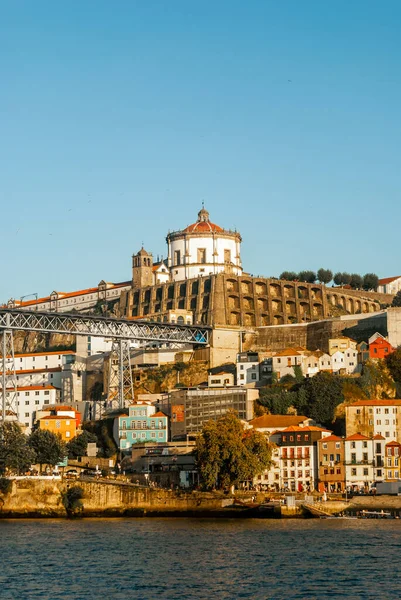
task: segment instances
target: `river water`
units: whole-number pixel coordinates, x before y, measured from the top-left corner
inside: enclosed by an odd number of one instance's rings
[[[349,598],[354,599],[401,599],[399,568],[401,545],[401,521],[345,520],[228,520],[150,518],[146,519],[42,520],[14,520],[0,521],[1,566],[0,571],[0,600],[77,600],[96,599],[115,600],[124,599],[147,600],[234,599],[251,598],[256,600]]]

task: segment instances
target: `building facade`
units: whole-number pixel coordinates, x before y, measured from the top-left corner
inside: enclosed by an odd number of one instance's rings
[[[401,400],[397,399],[381,399],[375,400],[361,400],[345,406],[346,422],[346,434],[348,437],[359,432],[368,438],[372,438],[377,435],[382,436],[388,442],[393,441],[397,441],[401,443]]]
[[[335,435],[330,435],[318,440],[318,465],[319,491],[325,491],[335,493],[342,493],[346,487],[345,460],[345,446],[344,439]]]
[[[154,404],[146,401],[139,401],[129,406],[129,415],[116,417],[115,421],[118,427],[115,437],[118,444],[119,449],[123,451],[131,449],[134,444],[147,442],[160,443],[164,443],[168,442],[168,418],[164,413],[157,410]]]

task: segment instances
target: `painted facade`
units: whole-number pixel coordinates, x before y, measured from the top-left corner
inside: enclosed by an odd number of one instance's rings
[[[120,450],[127,450],[137,443],[151,442],[164,443],[168,442],[168,418],[164,413],[157,411],[155,406],[149,402],[143,401],[138,401],[129,407],[129,414],[115,418],[118,423],[118,443]]]

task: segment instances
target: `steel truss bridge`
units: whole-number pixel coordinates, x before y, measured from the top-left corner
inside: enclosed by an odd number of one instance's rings
[[[204,326],[193,326],[100,317],[60,313],[35,312],[20,310],[0,309],[0,332],[2,339],[0,350],[0,367],[2,374],[0,379],[2,416],[3,422],[8,415],[17,415],[17,384],[14,353],[13,331],[19,331],[100,337],[112,339],[112,346],[109,364],[109,396],[111,387],[118,390],[113,399],[109,398],[110,406],[124,407],[133,400],[133,389],[130,362],[130,343],[135,342],[143,345],[149,342],[182,345],[205,346],[209,344],[211,328]]]

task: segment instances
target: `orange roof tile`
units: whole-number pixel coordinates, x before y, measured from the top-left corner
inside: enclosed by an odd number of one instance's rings
[[[377,435],[373,436],[373,440],[379,440],[379,439],[383,440],[385,439],[384,436],[383,436],[379,434],[375,434]]]
[[[62,368],[60,367],[53,367],[55,368],[43,369],[16,369],[15,372],[17,376],[21,374],[38,373],[43,373],[48,372],[52,373],[53,372],[61,372]],[[11,369],[6,372],[11,373]],[[2,375],[2,373],[0,370],[0,375]]]
[[[332,441],[341,441],[342,439],[342,438],[333,434],[332,435],[322,438],[319,440],[318,441],[319,443],[323,442]]]
[[[298,425],[309,418],[305,416],[283,415],[278,415],[266,414],[255,418],[248,423],[255,428],[269,428],[288,427],[292,425]]]
[[[71,419],[75,424],[75,418],[65,415],[50,415],[39,418],[38,421],[49,420],[55,420],[53,419],[61,420]]]
[[[63,355],[67,355],[76,354],[76,352],[72,350],[67,350],[63,351],[55,351],[41,352],[31,353],[19,354],[15,354],[15,358],[30,357],[42,356]]]
[[[150,418],[157,417],[167,417],[167,415],[160,411],[156,412],[155,414],[151,415],[150,414]]]
[[[41,386],[37,385],[35,386],[17,386],[17,391],[30,391],[49,390],[53,389],[55,390],[59,390],[60,388],[51,385]],[[11,390],[14,388],[8,388],[7,389]]]
[[[289,348],[284,350],[283,350],[275,354],[275,357],[288,356],[300,356],[300,352],[299,351],[294,349]]]
[[[397,447],[401,446],[400,442],[392,441],[388,443],[387,442],[386,447],[390,446]]]
[[[320,432],[327,431],[331,431],[327,429],[318,427],[316,426],[307,426],[303,427],[297,426],[290,426],[283,430],[282,433],[289,432],[293,432],[312,431],[316,431]]]
[[[362,440],[369,440],[370,438],[360,433],[355,433],[345,438],[347,442],[348,441],[355,440],[353,441]]]
[[[372,399],[370,400],[360,400],[346,406],[346,408],[352,407],[355,406],[400,406],[401,404],[401,399]]]
[[[397,276],[393,277],[389,277],[381,279],[379,279],[378,284],[380,286],[385,285],[394,281],[400,278],[401,276]]]

